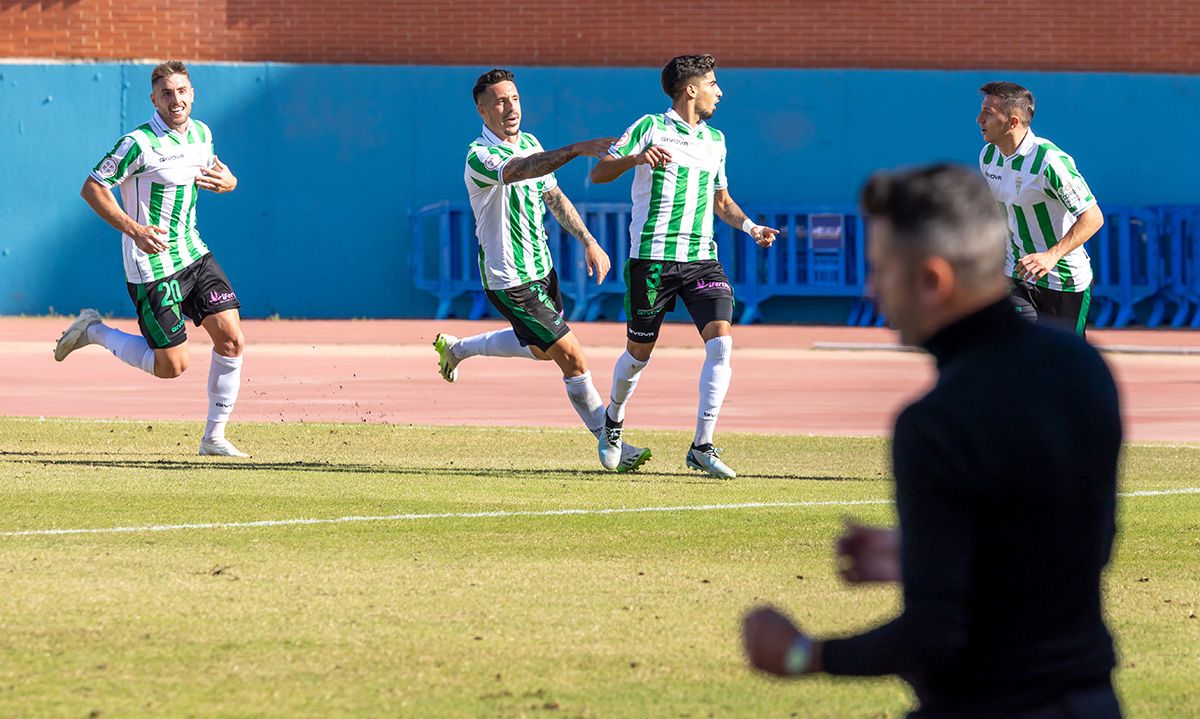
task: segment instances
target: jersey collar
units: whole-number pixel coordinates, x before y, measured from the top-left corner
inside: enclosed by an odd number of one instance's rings
[[[1023,140],[1017,147],[1013,155],[1003,158],[1007,161],[1019,156],[1026,156],[1037,147],[1039,140],[1035,135],[1031,127],[1029,128]]]
[[[686,130],[690,134],[697,132],[706,124],[704,120],[700,120],[695,128],[690,127],[688,123],[671,107],[664,115],[668,119],[675,121],[682,125]]]
[[[510,147],[519,148],[521,142],[520,135],[518,135],[518,142],[514,145],[505,141],[494,133],[485,125],[483,124],[481,136],[486,143],[493,145],[502,145]]]
[[[193,123],[189,117],[187,126],[181,131],[176,131],[170,128],[161,117],[156,110],[151,117],[150,124],[155,131],[161,134],[169,134],[173,133],[180,137],[185,136],[191,130]]]

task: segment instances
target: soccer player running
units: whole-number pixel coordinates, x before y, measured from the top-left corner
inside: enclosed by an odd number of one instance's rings
[[[750,234],[760,246],[769,247],[779,231],[753,223],[731,198],[726,177],[725,134],[706,124],[722,95],[714,73],[715,59],[711,54],[674,57],[662,70],[662,88],[673,104],[666,113],[645,115],[635,122],[590,172],[593,183],[608,183],[634,167],[630,258],[624,270],[626,284],[627,348],[615,365],[610,401],[605,416],[604,442],[620,443],[627,404],[653,351],[665,312],[672,310],[681,296],[705,343],[706,356],[700,376],[698,416],[694,441],[686,453],[686,466],[720,478],[736,477],[712,444],[715,426],[731,377],[733,290],[717,257],[713,233],[713,213],[732,226]]]
[[[207,330],[214,344],[210,365],[207,426],[199,447],[199,455],[248,457],[225,438],[225,428],[239,393],[244,339],[239,322],[239,302],[230,282],[201,238],[196,226],[196,202],[200,189],[223,193],[236,188],[237,179],[214,153],[212,132],[207,125],[190,117],[195,94],[186,65],[176,60],[155,66],[151,74],[151,100],[156,110],[149,120],[123,136],[99,162],[82,185],[81,196],[100,217],[122,233],[122,254],[129,293],[137,314],[141,336],[127,334],[104,324],[95,309],[84,309],[58,340],[54,355],[59,362],[79,348],[91,344],[102,345],[123,362],[161,379],[176,378],[187,369],[189,358],[185,317]],[[121,206],[110,190],[120,187]]]
[[[609,258],[589,232],[574,206],[558,186],[553,172],[577,156],[601,156],[612,143],[613,137],[584,141],[547,152],[532,134],[521,132],[521,103],[512,72],[495,68],[479,77],[473,88],[473,99],[484,124],[481,135],[468,147],[464,179],[476,221],[482,282],[488,299],[511,324],[511,328],[462,338],[440,333],[433,344],[439,355],[439,370],[445,381],[456,382],[459,363],[473,356],[510,357],[554,361],[562,371],[567,395],[586,427],[598,440],[602,440],[604,402],[595,388],[581,344],[564,319],[562,300],[542,220],[548,207],[563,228],[583,243],[587,273],[600,283],[611,267]],[[607,469],[628,473],[648,461],[652,451],[625,444],[599,442],[600,463]]]
[[[1011,82],[989,82],[980,88],[983,98],[977,122],[987,144],[980,153],[979,166],[992,193],[1006,213],[1010,235],[1005,272],[1011,280],[1011,298],[1021,316],[1032,321],[1060,326],[1084,337],[1091,296],[1092,270],[1084,244],[1103,226],[1104,216],[1073,159],[1050,141],[1036,136],[1030,126],[1036,108],[1030,90]]]

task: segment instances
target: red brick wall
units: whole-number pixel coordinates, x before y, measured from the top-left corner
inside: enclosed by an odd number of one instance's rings
[[[0,57],[30,58],[159,59],[405,64],[657,66],[675,53],[713,51],[722,66],[1071,70],[1200,73],[1200,3],[1196,0],[859,0],[694,0],[669,4],[650,0],[511,0],[485,3],[473,0],[0,0]]]

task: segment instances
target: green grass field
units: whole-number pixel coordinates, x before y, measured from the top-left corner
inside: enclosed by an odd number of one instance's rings
[[[874,439],[723,435],[729,461],[743,476],[732,482],[710,480],[683,468],[684,434],[632,431],[630,439],[656,449],[647,471],[628,477],[598,471],[593,444],[580,432],[561,430],[286,424],[238,425],[231,435],[253,460],[211,460],[194,456],[198,427],[193,423],[0,420],[0,717],[24,716],[787,717],[903,717],[911,698],[898,680],[773,682],[747,672],[736,635],[740,613],[755,602],[777,602],[818,635],[868,627],[897,609],[895,590],[848,588],[835,579],[830,547],[844,516],[890,523],[889,504],[844,504],[890,497],[885,441]],[[1118,549],[1107,578],[1108,612],[1122,653],[1117,678],[1129,717],[1200,717],[1195,691],[1200,663],[1200,493],[1123,498]],[[725,505],[757,502],[832,504],[603,514],[438,517],[156,531],[18,535],[20,531],[400,515]],[[1126,453],[1123,491],[1200,487],[1200,448],[1134,447]]]

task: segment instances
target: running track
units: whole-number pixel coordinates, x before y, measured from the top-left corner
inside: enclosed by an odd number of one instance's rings
[[[554,366],[526,360],[475,358],[461,364],[459,381],[451,386],[440,379],[431,343],[438,330],[463,335],[502,327],[500,322],[380,320],[330,321],[262,321],[244,322],[248,346],[242,391],[234,421],[381,422],[385,423],[578,426]],[[812,349],[817,342],[894,343],[890,330],[835,327],[752,326],[735,328],[734,377],[720,423],[722,430],[801,434],[886,435],[896,411],[927,388],[933,379],[932,362],[924,354],[892,351],[851,352]],[[100,347],[85,347],[60,364],[53,362],[52,348],[68,319],[0,318],[0,416],[26,416],[152,419],[203,419],[210,344],[204,331],[191,331],[192,368],[177,380],[156,380],[122,364]],[[1121,385],[1128,439],[1139,441],[1200,442],[1200,354],[1105,354]],[[627,426],[691,430],[694,424],[697,378],[704,352],[692,325],[668,325],[630,405]],[[607,396],[611,368],[625,341],[622,324],[576,324],[600,391]],[[1088,337],[1099,346],[1185,347],[1200,353],[1200,332],[1092,331]],[[136,333],[133,320],[115,320],[115,326]],[[1035,409],[1039,397],[1014,397]]]

